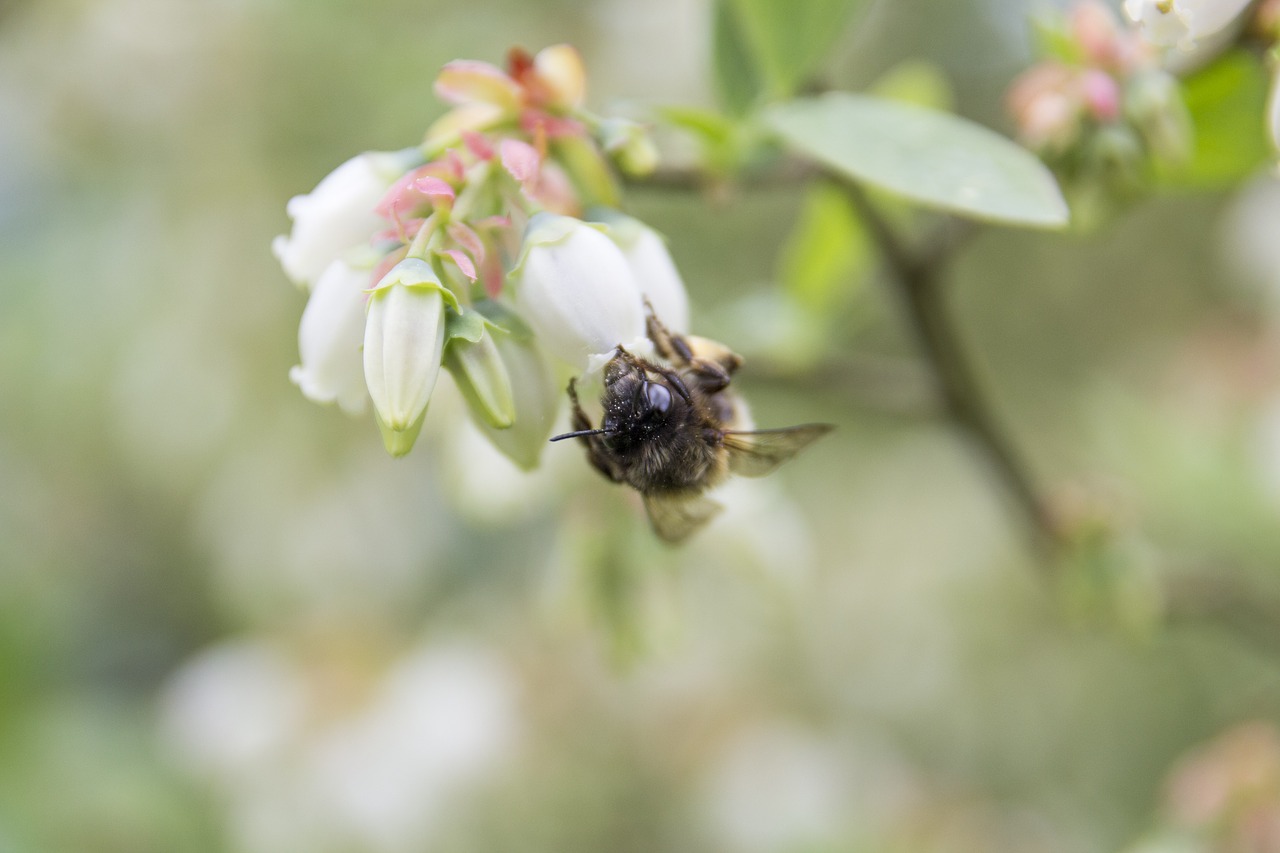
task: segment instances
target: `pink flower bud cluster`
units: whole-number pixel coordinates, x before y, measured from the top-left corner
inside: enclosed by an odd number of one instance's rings
[[[1186,158],[1191,144],[1189,125],[1176,81],[1160,67],[1159,53],[1137,29],[1125,27],[1109,7],[1098,0],[1080,0],[1061,20],[1043,26],[1043,41],[1050,56],[1024,72],[1011,86],[1005,100],[1022,142],[1050,162],[1069,183],[1083,180],[1105,184],[1119,178],[1137,184],[1151,161],[1176,163]]]
[[[1114,13],[1099,0],[1084,0],[1071,8],[1055,35],[1063,55],[1044,60],[1022,74],[1011,87],[1007,96],[1007,105],[1024,143],[1038,151],[1063,151],[1077,142],[1091,126],[1111,124],[1123,119],[1123,85],[1134,76],[1151,71],[1157,66],[1155,54],[1136,32],[1123,28]]]

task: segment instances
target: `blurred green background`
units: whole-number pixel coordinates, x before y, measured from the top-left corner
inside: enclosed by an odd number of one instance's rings
[[[792,189],[747,190],[720,206],[691,195],[634,190],[630,210],[668,235],[702,327],[749,355],[740,380],[762,426],[829,420],[840,430],[772,479],[733,490],[727,515],[682,551],[654,545],[633,502],[590,474],[573,448],[552,447],[538,476],[520,479],[461,426],[460,405],[442,392],[417,450],[405,460],[387,459],[374,426],[307,403],[288,381],[303,302],[268,251],[272,236],[288,229],[283,205],[356,151],[410,146],[442,108],[430,90],[437,68],[456,56],[500,62],[508,47],[573,42],[584,52],[596,109],[710,103],[707,0],[381,0],[9,0],[0,4],[0,851],[130,851],[1107,851],[1123,849],[1161,821],[1162,788],[1179,755],[1237,722],[1280,715],[1280,624],[1261,607],[1280,593],[1280,253],[1273,235],[1280,193],[1267,177],[1231,193],[1159,196],[1091,236],[992,230],[979,235],[955,266],[951,301],[1002,419],[1045,488],[1102,497],[1124,528],[1064,589],[1044,582],[997,484],[968,446],[927,412],[928,393],[892,295],[871,278],[832,308],[823,357],[847,366],[833,378],[795,354],[806,345],[776,301],[779,254],[801,203]],[[861,88],[907,58],[934,62],[954,86],[959,112],[1009,133],[999,99],[1029,59],[1028,4],[1009,0],[873,2],[838,44],[832,82]],[[1156,624],[1165,580],[1190,576],[1193,617]]]

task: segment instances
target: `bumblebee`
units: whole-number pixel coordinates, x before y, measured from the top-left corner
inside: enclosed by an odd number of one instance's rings
[[[742,359],[722,344],[702,338],[673,334],[649,310],[646,330],[661,362],[641,358],[619,346],[603,370],[602,424],[595,428],[582,407],[574,381],[568,385],[574,431],[552,437],[551,442],[574,438],[583,440],[589,462],[608,480],[630,486],[641,494],[651,525],[659,537],[671,543],[681,542],[712,519],[723,507],[704,493],[734,474],[751,477],[765,476],[833,428],[830,424],[807,424],[772,430],[745,429],[745,404],[728,386]]]

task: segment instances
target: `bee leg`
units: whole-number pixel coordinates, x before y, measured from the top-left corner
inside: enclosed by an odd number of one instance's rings
[[[579,437],[587,444],[586,451],[588,461],[604,476],[613,482],[624,482],[624,477],[613,462],[598,434]],[[571,423],[574,431],[595,429],[582,407],[577,393],[575,380],[571,378],[567,390],[571,405]]]
[[[681,366],[690,364],[694,357],[692,350],[684,339],[673,333],[657,318],[649,301],[645,298],[646,324],[646,334],[653,343],[658,354],[664,359]]]
[[[646,331],[660,357],[680,367],[687,368],[697,375],[700,381],[699,385],[707,394],[722,390],[730,384],[732,374],[741,363],[741,357],[721,345],[705,342],[717,350],[715,356],[710,358],[696,354],[688,339],[672,332],[657,318],[649,302],[645,299],[646,313]]]

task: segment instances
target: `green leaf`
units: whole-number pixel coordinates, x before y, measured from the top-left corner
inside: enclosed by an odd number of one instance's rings
[[[1264,120],[1269,81],[1261,61],[1246,51],[1238,50],[1229,53],[1187,79],[1183,85],[1183,95],[1194,129],[1194,148],[1190,164],[1161,177],[1166,185],[1212,188],[1233,186],[1268,162],[1271,156]]]
[[[778,97],[789,97],[816,71],[822,67],[853,13],[862,4],[858,0],[732,0],[743,33],[767,84],[769,94]]]
[[[797,100],[768,109],[764,121],[791,149],[851,178],[930,207],[942,209],[963,216],[1009,224],[1045,228],[1063,227],[1069,220],[1069,210],[1051,173],[1037,158],[1013,142],[981,126],[956,116],[870,96],[834,93],[817,98]]]
[[[807,194],[797,222],[781,252],[779,274],[784,290],[800,305],[820,317],[828,316],[861,283],[873,257],[873,250],[861,223],[838,188],[826,183],[816,183]]]
[[[726,111],[735,116],[745,115],[755,106],[763,87],[761,76],[750,48],[747,44],[739,16],[732,0],[716,0],[713,12],[713,72],[719,101]]]
[[[727,143],[735,133],[736,125],[734,121],[725,115],[706,109],[676,105],[658,107],[656,113],[669,124],[687,132],[709,145],[719,145]]]

